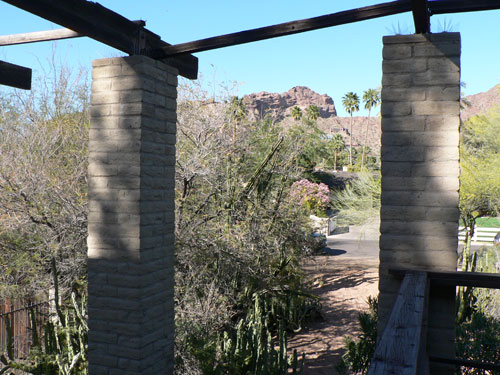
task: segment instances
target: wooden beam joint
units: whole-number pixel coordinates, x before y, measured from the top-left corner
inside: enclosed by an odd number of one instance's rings
[[[84,0],[2,0],[5,2],[55,23],[61,25],[78,33],[92,38],[128,54],[145,54],[151,57],[147,50],[170,46],[155,34],[144,28],[144,23],[134,22],[112,11],[97,3]],[[198,62],[197,58],[191,55],[186,55],[179,59],[173,58],[166,60],[162,60],[175,67],[179,70],[179,74],[187,78],[193,79],[197,78]]]

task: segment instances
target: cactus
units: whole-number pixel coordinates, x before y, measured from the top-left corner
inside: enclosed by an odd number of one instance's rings
[[[218,348],[222,355],[221,368],[216,369],[216,373],[235,373],[249,375],[283,375],[291,373],[298,375],[302,373],[304,361],[304,354],[299,361],[296,349],[291,356],[287,358],[287,337],[285,319],[280,319],[277,334],[277,339],[273,340],[271,325],[272,314],[269,300],[259,295],[254,295],[254,303],[253,308],[246,316],[239,321],[233,334],[226,331],[222,334]]]

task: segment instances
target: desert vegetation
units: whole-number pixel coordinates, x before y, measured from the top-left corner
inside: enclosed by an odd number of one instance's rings
[[[472,237],[477,225],[495,225],[499,222],[492,217],[500,215],[500,183],[498,170],[500,147],[499,139],[500,129],[500,111],[496,109],[485,115],[472,117],[462,124],[460,144],[461,152],[460,204],[461,224],[466,227],[464,249],[457,266],[465,272],[477,272],[500,273],[500,245],[484,247],[473,252],[471,246]],[[500,292],[494,289],[459,287],[456,302],[456,350],[457,358],[496,364],[500,361],[499,353],[500,343],[500,321],[499,310]],[[377,299],[369,298],[369,312],[359,314],[359,321],[362,332],[357,338],[347,337],[345,341],[345,353],[337,369],[338,374],[366,374],[375,348],[375,339],[377,335]],[[497,370],[487,370],[457,365],[456,374],[498,374]],[[357,205],[347,202],[356,201],[350,198],[350,187],[344,191],[338,204],[334,201],[334,205],[344,204],[348,207]],[[364,205],[355,210],[362,213]],[[361,178],[361,186],[366,185]]]
[[[183,81],[179,87],[175,192],[176,209],[175,318],[176,323],[175,364],[177,374],[273,374],[300,373],[304,359],[301,353],[287,351],[287,338],[317,316],[321,302],[311,294],[300,264],[316,247],[308,215],[326,216],[327,209],[334,209],[342,225],[360,224],[376,216],[380,206],[380,184],[378,161],[365,146],[346,149],[342,135],[329,136],[318,127],[319,108],[312,105],[304,111],[297,107],[292,110],[293,123],[285,126],[270,115],[251,121],[243,101],[230,93],[214,100],[199,83]],[[87,167],[89,123],[89,91],[84,72],[78,74],[63,68],[54,68],[52,81],[39,82],[30,93],[0,93],[0,298],[29,300],[51,292],[61,296],[61,304],[54,307],[55,317],[42,328],[33,330],[33,349],[28,358],[18,362],[8,347],[1,360],[6,369],[43,374],[86,374],[87,309],[86,305]],[[468,229],[462,265],[464,271],[479,270],[498,272],[499,248],[470,253],[470,242],[476,222],[483,216],[499,214],[498,169],[500,145],[498,141],[500,118],[496,112],[488,116],[473,117],[462,126],[462,192],[460,204],[462,221]],[[497,362],[498,332],[489,328],[498,326],[498,293],[490,291],[462,288],[457,299],[457,352],[467,359],[487,358]],[[370,300],[371,313],[360,316],[364,335],[360,341],[350,340],[342,371],[364,372],[375,335],[376,301]],[[341,190],[329,190],[316,172],[323,169],[336,169],[340,164],[361,172]],[[377,90],[367,90],[362,97],[369,112],[379,101]],[[359,99],[355,93],[347,93],[344,104],[351,115],[359,108]],[[37,317],[32,313],[33,325],[37,325]]]
[[[292,128],[284,128],[269,115],[255,122],[248,120],[245,106],[241,99],[228,95],[207,106],[209,96],[200,85],[184,82],[179,89],[176,195],[176,287],[175,291],[176,331],[176,374],[285,373],[289,370],[299,373],[303,359],[300,353],[287,352],[287,335],[300,329],[308,319],[314,317],[320,306],[318,299],[309,293],[299,262],[317,246],[309,222],[309,214],[323,215],[330,204],[328,187],[313,179],[315,167],[334,162],[328,151],[330,140],[317,128],[318,108],[312,105]],[[33,339],[33,349],[29,357],[19,363],[8,348],[2,360],[4,366],[33,373],[83,374],[86,370],[86,316],[87,157],[89,124],[89,92],[85,73],[76,74],[65,69],[54,68],[52,81],[39,82],[30,93],[3,93],[1,97],[0,140],[2,155],[0,162],[0,268],[0,298],[31,300],[52,291],[61,296],[62,304],[53,310],[58,314],[44,330],[56,341]]]

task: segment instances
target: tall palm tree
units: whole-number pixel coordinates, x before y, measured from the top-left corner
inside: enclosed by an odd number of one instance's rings
[[[333,150],[335,155],[334,158],[334,170],[337,170],[337,168],[338,152],[342,151],[345,147],[345,142],[342,135],[338,133],[334,135],[333,136],[330,141],[330,146]]]
[[[311,106],[307,107],[306,112],[307,118],[310,120],[315,121],[319,118],[320,112],[319,108],[315,105],[309,105]]]
[[[357,94],[353,92],[349,92],[342,97],[342,102],[345,109],[350,115],[350,123],[349,146],[349,163],[352,167],[352,119],[353,113],[359,111],[359,98]]]
[[[363,149],[361,163],[361,170],[364,164],[365,152],[367,143],[368,129],[369,124],[371,115],[371,109],[379,104],[381,100],[379,91],[376,89],[367,89],[363,94],[363,100],[365,107],[368,111],[368,122],[366,126],[364,143],[363,144]]]
[[[297,121],[301,119],[302,117],[302,111],[298,106],[294,106],[291,111],[291,115],[294,120]]]

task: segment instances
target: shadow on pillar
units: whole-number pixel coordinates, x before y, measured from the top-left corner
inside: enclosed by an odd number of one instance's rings
[[[379,301],[379,334],[383,331],[401,282],[388,274],[388,268],[400,268],[455,271],[457,266],[458,229],[459,213],[459,169],[460,61],[461,45],[459,32],[421,35],[403,35],[384,37],[382,97],[382,131],[381,164],[382,174]],[[431,288],[428,309],[427,334],[427,353],[437,356],[455,358],[455,288]],[[431,374],[454,374],[453,366],[430,363]]]

